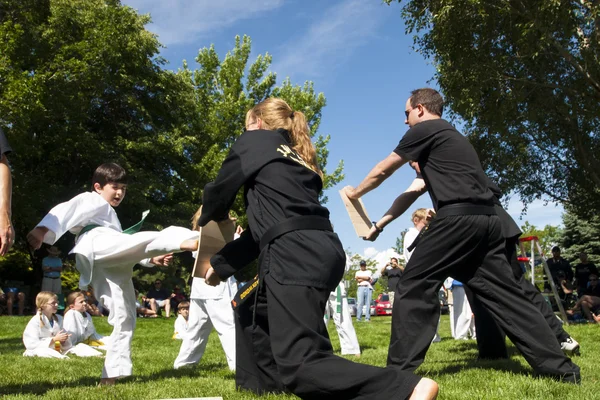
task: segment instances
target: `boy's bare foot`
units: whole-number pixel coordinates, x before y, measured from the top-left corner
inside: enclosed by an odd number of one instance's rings
[[[436,399],[438,394],[439,388],[438,384],[434,381],[430,379],[426,378],[422,378],[418,383],[408,400],[432,400]]]
[[[102,378],[99,384],[99,386],[110,386],[115,385],[116,381],[116,378]]]
[[[181,251],[194,251],[198,250],[198,239],[190,239],[183,241],[180,246]]]

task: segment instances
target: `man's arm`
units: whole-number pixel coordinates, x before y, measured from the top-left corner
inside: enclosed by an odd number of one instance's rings
[[[403,160],[401,156],[394,152],[391,153],[391,154],[377,164],[368,174],[359,185],[355,189],[348,185],[345,189],[346,195],[351,199],[357,199],[379,186],[384,181],[409,160]]]
[[[5,255],[13,245],[15,233],[11,221],[11,208],[12,186],[12,178],[10,168],[6,157],[3,153],[0,160],[0,255]]]
[[[396,198],[388,211],[376,222],[377,228],[374,225],[369,233],[365,238],[365,240],[374,241],[380,233],[382,229],[405,212],[421,195],[427,191],[427,188],[425,182],[422,178],[415,178],[409,187],[401,195]]]

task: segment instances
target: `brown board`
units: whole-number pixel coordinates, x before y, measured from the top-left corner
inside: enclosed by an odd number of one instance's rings
[[[367,212],[361,199],[349,199],[345,192],[343,188],[339,192],[356,232],[359,237],[367,237],[372,227],[372,223],[368,216]]]

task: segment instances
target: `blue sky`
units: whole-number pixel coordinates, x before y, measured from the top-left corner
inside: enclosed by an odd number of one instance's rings
[[[412,49],[412,37],[406,35],[398,3],[388,7],[379,0],[331,0],[326,2],[311,0],[262,0],[258,1],[236,0],[215,1],[201,0],[122,0],[124,4],[151,15],[153,22],[146,27],[157,35],[165,47],[160,54],[170,62],[167,68],[178,69],[185,58],[192,67],[199,49],[213,45],[222,58],[233,47],[236,35],[250,35],[253,44],[251,62],[259,54],[270,53],[273,57],[272,71],[277,73],[278,83],[288,76],[295,85],[313,80],[316,91],[325,93],[327,101],[320,129],[322,135],[331,135],[329,165],[331,171],[342,158],[345,163],[345,180],[327,193],[331,219],[345,247],[355,253],[379,260],[387,257],[401,231],[411,226],[410,213],[415,208],[432,206],[428,196],[424,194],[407,213],[389,225],[376,242],[366,242],[357,238],[337,191],[346,185],[358,185],[372,167],[392,151],[408,128],[404,123],[404,104],[411,90],[426,86],[437,87],[433,81],[434,67]],[[377,189],[362,198],[371,217],[375,221],[388,209],[392,202],[412,181],[415,173],[405,165]],[[521,224],[526,220],[537,226],[561,224],[562,208],[539,201],[530,205],[527,214],[517,221]],[[514,218],[520,218],[522,204],[514,197],[507,208]]]

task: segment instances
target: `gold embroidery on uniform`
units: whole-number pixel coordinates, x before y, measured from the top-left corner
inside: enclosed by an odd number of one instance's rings
[[[307,164],[297,152],[286,145],[280,145],[278,149],[277,148],[277,152],[280,152],[283,156],[292,160],[315,172],[317,172],[308,164]]]

